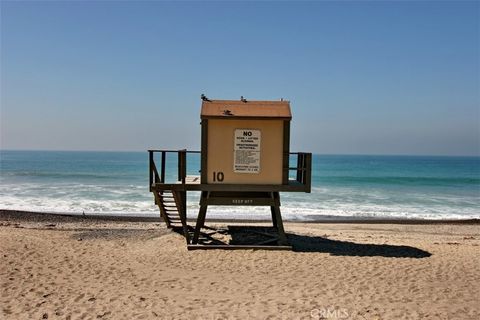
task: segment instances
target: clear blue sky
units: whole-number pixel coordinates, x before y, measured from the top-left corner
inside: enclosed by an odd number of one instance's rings
[[[480,155],[480,97],[479,28],[480,6],[478,1],[434,2],[231,2],[15,2],[1,1],[1,149],[107,150],[144,150],[148,148],[200,148],[199,108],[201,92],[212,98],[237,99],[242,95],[250,99],[290,99],[293,105],[292,149],[317,153],[471,155]]]

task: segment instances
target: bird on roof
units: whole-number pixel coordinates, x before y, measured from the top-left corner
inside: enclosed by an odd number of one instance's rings
[[[242,95],[240,99],[241,101],[246,103],[247,101]]]
[[[211,101],[211,100],[207,98],[204,94],[201,94],[201,99],[204,101]]]

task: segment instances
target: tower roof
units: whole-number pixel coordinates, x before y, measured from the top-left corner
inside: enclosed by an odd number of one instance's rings
[[[205,100],[202,102],[201,115],[201,119],[210,118],[262,118],[291,119],[292,117],[290,107],[290,102],[285,100],[279,101],[270,101],[222,100]]]

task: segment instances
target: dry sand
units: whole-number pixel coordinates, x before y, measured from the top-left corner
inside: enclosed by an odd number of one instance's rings
[[[0,212],[0,249],[1,319],[237,319],[480,319],[480,224],[421,224],[285,223],[286,229],[296,251],[210,250],[187,251],[183,237],[168,230],[160,222],[136,221],[113,221]]]

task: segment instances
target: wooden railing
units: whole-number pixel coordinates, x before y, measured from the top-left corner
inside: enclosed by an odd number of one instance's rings
[[[289,167],[289,171],[290,170],[296,171],[296,181],[308,187],[307,193],[311,191],[311,183],[312,161],[312,154],[310,153],[298,152],[294,152],[289,155],[297,155],[297,167]]]
[[[178,165],[178,169],[177,180],[183,184],[185,184],[187,173],[187,154],[200,154],[200,151],[188,151],[184,149],[182,150],[148,150],[149,154],[149,187],[152,192],[152,186],[156,184],[162,184],[166,183],[166,177],[165,173],[166,169],[167,153],[177,153]],[[288,167],[288,171],[296,171],[296,182],[297,182],[305,186],[310,193],[311,185],[312,157],[312,153],[296,152],[292,152],[288,154],[297,156],[297,167]],[[154,156],[155,153],[160,153],[160,171],[158,170]]]
[[[181,181],[184,185],[187,173],[187,154],[199,154],[201,151],[188,151],[185,149],[181,150],[148,150],[149,154],[149,187],[152,192],[152,184],[165,183],[166,181],[166,167],[167,153],[177,153],[178,161],[178,168],[177,181]],[[160,153],[160,174],[157,168],[154,157],[154,153]]]

